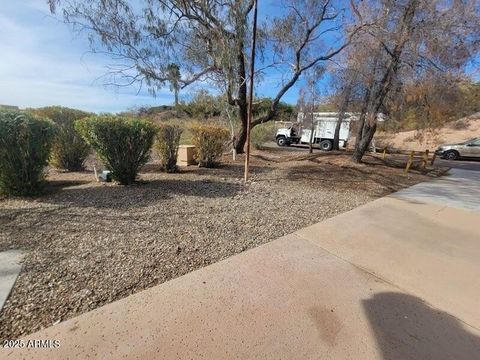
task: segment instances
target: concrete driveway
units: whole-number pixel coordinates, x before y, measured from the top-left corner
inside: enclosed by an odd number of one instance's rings
[[[0,252],[0,312],[8,297],[13,286],[21,270],[21,262],[23,258],[23,253],[18,250],[10,250],[8,251]]]
[[[381,199],[256,248],[31,335],[28,339],[55,339],[61,341],[58,349],[3,350],[7,358],[56,359],[64,358],[79,359],[256,359],[400,359],[470,360],[480,358],[480,312],[478,304],[480,297],[480,214],[478,206],[480,187],[476,173],[453,172],[451,177],[421,184],[388,197]],[[461,201],[475,196],[473,201]]]

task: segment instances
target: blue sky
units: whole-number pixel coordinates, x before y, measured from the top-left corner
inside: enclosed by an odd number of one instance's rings
[[[155,99],[143,88],[138,94],[138,86],[117,89],[105,87],[101,78],[106,72],[105,66],[111,62],[107,56],[89,53],[89,45],[85,36],[76,35],[71,28],[59,18],[51,15],[45,0],[23,0],[19,1],[1,0],[0,15],[0,104],[16,105],[22,108],[55,105],[67,106],[97,112],[118,112],[137,106],[173,104],[173,96],[167,87],[157,92]],[[255,90],[257,96],[274,96],[280,85],[281,75],[271,70]],[[278,0],[262,0],[259,9],[259,17],[272,16],[279,11]],[[301,81],[283,96],[283,101],[294,104],[297,100],[299,90],[302,85]],[[478,68],[474,66],[468,70],[479,80]],[[327,78],[320,82],[320,88],[328,89]],[[186,91],[190,91],[194,88],[190,87]]]
[[[51,15],[45,0],[32,0],[12,1],[2,0],[0,11],[0,54],[0,76],[2,80],[0,90],[0,104],[18,105],[22,108],[52,105],[60,105],[98,112],[116,112],[125,110],[134,106],[171,104],[174,98],[167,88],[160,90],[154,99],[145,89],[138,93],[138,87],[116,89],[105,87],[100,77],[106,72],[105,67],[109,62],[108,57],[89,53],[89,45],[85,36],[79,36],[72,32],[70,26],[62,22],[61,18]],[[281,77],[272,75],[255,90],[258,95],[273,96]],[[299,85],[284,95],[283,100],[292,103],[296,103]],[[260,6],[260,16],[265,7],[273,8],[269,5]]]
[[[136,105],[149,105],[168,104],[172,102],[172,97],[167,89],[158,93],[156,99],[145,92],[137,94],[138,88],[121,89],[117,91],[103,86],[102,80],[98,80],[105,72],[105,66],[108,62],[107,58],[88,53],[89,45],[85,38],[76,36],[66,24],[50,15],[48,7],[44,0],[3,1],[0,10],[0,76],[1,80],[0,95],[0,104],[16,105],[22,107],[37,107],[49,105],[59,105],[99,112],[120,111]]]

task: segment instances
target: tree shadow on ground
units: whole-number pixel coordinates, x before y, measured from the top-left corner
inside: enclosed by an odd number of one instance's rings
[[[178,167],[178,173],[186,173],[200,175],[209,175],[222,177],[237,178],[242,178],[244,174],[244,164],[220,164],[213,168],[198,167],[197,165],[183,166]],[[148,163],[141,169],[140,173],[148,174],[149,173],[161,173],[161,166],[157,163]],[[250,165],[250,171],[257,174],[261,174],[266,173],[272,171],[272,168],[265,166],[260,166]]]
[[[174,179],[162,179],[136,183],[129,186],[123,186],[110,183],[106,184],[94,183],[90,186],[82,187],[67,188],[38,198],[37,201],[77,207],[93,207],[101,209],[124,209],[145,207],[168,199],[176,195],[189,196],[198,197],[200,202],[202,198],[223,198],[232,197],[244,189],[242,184],[219,181],[214,181],[207,179],[194,180]]]
[[[222,165],[212,169],[204,168],[198,168],[194,173],[201,175],[210,175],[230,177],[243,178],[244,174],[244,163],[240,164],[228,164]],[[250,165],[249,169],[252,174],[263,174],[271,172],[273,169],[267,166],[262,166]]]
[[[468,327],[451,315],[445,312],[430,307],[418,297],[394,292],[386,292],[373,295],[371,299],[363,300],[362,304],[374,333],[379,347],[385,360],[423,359],[442,360],[467,360],[478,359],[480,352],[480,337],[469,331]]]
[[[372,171],[371,168],[359,169],[361,168],[334,165],[326,163],[321,163],[311,162],[289,168],[286,173],[286,178],[291,181],[306,180],[314,181],[323,187],[339,190],[344,189],[352,189],[352,187],[357,187],[361,188],[373,185],[377,186],[389,193],[399,190],[410,183],[409,179],[405,177],[404,182],[401,177],[394,174],[389,176],[378,171]]]

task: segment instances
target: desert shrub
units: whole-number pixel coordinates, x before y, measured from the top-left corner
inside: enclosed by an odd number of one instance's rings
[[[184,111],[191,117],[208,120],[208,118],[220,115],[222,107],[220,98],[210,94],[207,90],[201,89],[194,93],[190,100],[181,104],[180,108]]]
[[[414,134],[408,136],[402,141],[406,143],[407,142],[414,142],[418,140],[417,136]]]
[[[199,165],[200,166],[209,167],[213,167],[217,165],[218,161],[222,154],[226,142],[229,138],[230,134],[226,128],[214,125],[204,125],[198,124],[190,126],[190,130],[192,135],[192,142],[195,147],[195,158]]]
[[[103,115],[85,118],[77,121],[75,127],[79,133],[93,148],[108,170],[112,171],[112,178],[124,186],[134,182],[140,169],[149,159],[150,151],[155,137],[156,129],[152,124],[146,121],[133,118],[109,115]]]
[[[267,123],[261,124],[254,127],[251,131],[251,142],[254,147],[261,150],[262,145],[269,141],[275,141],[275,125],[272,121]]]
[[[160,124],[158,130],[157,135],[156,150],[158,155],[160,159],[162,170],[163,170],[169,173],[177,172],[177,158],[180,139],[182,133],[182,129],[179,125],[165,124]]]
[[[469,128],[470,124],[469,120],[467,119],[462,119],[452,122],[450,127],[453,129],[458,130],[464,130]]]
[[[89,114],[80,110],[56,106],[52,107],[48,107],[32,110],[34,114],[51,119],[56,125],[56,133],[51,152],[50,164],[58,168],[73,171],[82,170],[86,159],[90,151],[90,147],[78,133],[75,129],[74,125],[75,121],[88,116]]]
[[[50,121],[27,113],[21,112],[2,111],[0,114],[0,192],[13,195],[34,195],[40,191],[43,183],[44,175],[44,168],[47,164],[49,154],[54,134],[54,124]]]

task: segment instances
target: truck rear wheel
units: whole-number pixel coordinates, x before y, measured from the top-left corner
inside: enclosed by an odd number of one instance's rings
[[[326,151],[331,151],[333,147],[333,143],[329,140],[323,140],[320,142],[320,146],[321,150]]]
[[[287,145],[287,140],[284,136],[280,136],[276,138],[277,145],[282,147]]]

